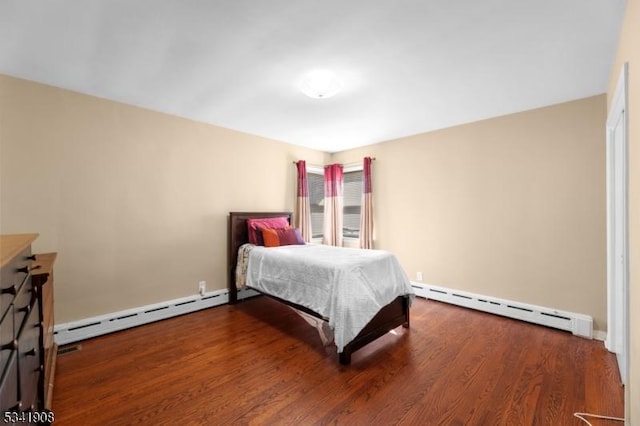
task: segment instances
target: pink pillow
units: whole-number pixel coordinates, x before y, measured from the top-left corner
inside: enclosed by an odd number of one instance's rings
[[[256,245],[264,245],[261,231],[257,228],[266,228],[270,229],[279,228],[285,228],[289,226],[288,217],[284,217],[262,218],[251,219],[247,219],[248,233],[249,243]]]

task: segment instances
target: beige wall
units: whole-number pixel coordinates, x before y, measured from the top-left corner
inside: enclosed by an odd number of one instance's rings
[[[605,144],[606,96],[599,96],[501,117],[334,154],[331,161],[346,162],[357,161],[365,155],[375,156],[373,178],[376,230],[376,246],[395,252],[412,280],[420,270],[426,283],[591,315],[597,330],[606,330],[606,263]]]
[[[623,63],[628,62],[628,94],[629,190],[629,201],[630,275],[630,380],[626,390],[627,394],[626,415],[631,425],[640,424],[640,356],[640,205],[640,32],[638,24],[640,20],[640,0],[627,0],[627,6],[619,43],[615,64],[612,69],[607,101],[612,101],[616,85]]]
[[[226,216],[229,211],[293,209],[295,193],[295,169],[291,163],[294,159],[305,158],[314,163],[323,163],[327,154],[188,120],[0,75],[0,233],[37,232],[41,235],[34,245],[36,251],[57,251],[59,255],[56,266],[56,322],[61,323],[195,294],[199,280],[206,280],[209,290],[226,288]]]
[[[34,248],[39,251],[57,250],[60,255],[56,270],[57,322],[65,322],[197,293],[197,281],[206,279],[209,290],[226,287],[226,215],[229,210],[292,209],[294,204],[294,158],[304,158],[316,165],[330,160],[327,154],[9,77],[0,77],[1,187],[0,232],[40,232]],[[425,134],[332,155],[331,160],[350,162],[369,154],[377,157],[374,168],[377,233],[376,246],[395,252],[412,279],[421,270],[427,283],[593,315],[596,329],[606,330],[604,160],[605,96],[601,96]]]

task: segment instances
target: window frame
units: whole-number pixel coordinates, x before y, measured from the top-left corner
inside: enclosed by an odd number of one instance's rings
[[[358,237],[347,237],[343,236],[343,246],[354,246],[359,245],[360,237],[359,235],[361,230],[359,228],[358,233]],[[318,167],[319,166],[308,165],[306,171],[308,176],[310,174],[315,174],[320,175],[324,178],[324,166]],[[362,164],[357,165],[351,165],[347,167],[343,167],[343,174],[355,172],[363,172],[364,169]],[[312,236],[311,241],[313,243],[322,243],[323,239],[323,230],[320,237],[314,237]],[[360,205],[360,218],[362,214],[362,205]],[[345,206],[343,206],[343,211],[342,213],[344,218],[345,211],[344,213]],[[314,234],[314,231],[312,227],[312,235]],[[324,192],[324,185],[323,190]]]

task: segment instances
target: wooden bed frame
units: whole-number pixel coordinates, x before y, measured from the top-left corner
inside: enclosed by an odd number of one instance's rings
[[[409,298],[405,296],[400,296],[379,311],[357,336],[343,348],[343,352],[339,353],[339,360],[341,365],[349,365],[351,361],[351,354],[362,347],[387,333],[391,330],[401,325],[406,328],[410,327]],[[280,217],[285,216],[291,221],[291,212],[231,212],[229,216],[228,229],[228,271],[229,303],[234,304],[238,302],[235,274],[239,246],[248,242],[247,219],[254,218]],[[267,296],[321,319],[326,320],[319,314],[307,308],[267,294]]]

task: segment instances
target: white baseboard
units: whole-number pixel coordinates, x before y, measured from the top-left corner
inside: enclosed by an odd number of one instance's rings
[[[58,345],[64,345],[110,333],[228,303],[228,290],[225,289],[173,300],[89,318],[77,321],[59,324],[54,327],[55,340]],[[543,325],[568,331],[580,336],[605,341],[607,333],[600,331],[593,331],[591,317],[585,315],[551,309],[528,304],[475,294],[417,282],[411,282],[417,296],[426,298]],[[260,294],[252,290],[244,290],[238,293],[239,300]]]
[[[196,295],[108,314],[55,325],[54,330],[54,339],[58,345],[64,345],[153,322],[228,303],[228,290],[224,289],[206,293],[202,295]],[[243,290],[238,292],[238,299],[248,298],[260,294],[252,290]]]
[[[416,282],[411,283],[417,295],[426,298],[495,314],[529,322],[568,331],[576,335],[591,339],[594,338],[593,325],[593,318],[587,315],[564,311],[513,301],[487,296]],[[596,338],[602,337],[603,332],[596,332]]]
[[[593,335],[593,339],[596,340],[605,342],[607,338],[607,332],[599,330],[594,330]]]

